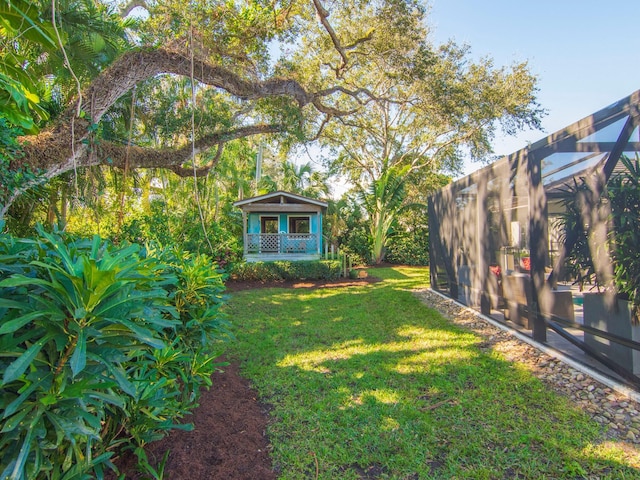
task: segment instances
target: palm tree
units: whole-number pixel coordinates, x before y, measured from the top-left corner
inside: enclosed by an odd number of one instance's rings
[[[384,260],[385,252],[385,247],[393,226],[404,206],[406,195],[405,185],[409,166],[403,167],[389,167],[377,180],[372,183],[367,192],[361,195],[363,203],[369,216],[369,225],[372,242],[372,260],[378,264]]]
[[[329,173],[314,170],[310,162],[301,165],[291,161],[284,161],[281,165],[277,172],[276,182],[279,189],[313,198],[327,197],[330,193],[329,178]]]
[[[43,53],[53,54],[57,47],[51,23],[42,17],[38,8],[32,3],[22,0],[11,0],[0,3],[0,15],[3,19],[0,40],[0,115],[12,124],[30,133],[37,133],[36,122],[48,119],[48,113],[41,105],[42,95],[45,91],[40,76],[31,68],[26,70],[25,65],[34,65],[33,60]]]
[[[305,185],[308,183],[308,179],[312,173],[312,169],[310,163],[297,165],[291,161],[284,161],[281,166],[281,174],[282,176],[280,182],[281,189],[289,192],[302,194],[305,189]]]

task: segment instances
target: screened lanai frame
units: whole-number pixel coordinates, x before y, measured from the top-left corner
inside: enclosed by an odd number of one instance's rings
[[[440,292],[497,319],[516,323],[525,329],[530,329],[534,340],[547,342],[547,327],[552,329],[610,368],[636,387],[640,387],[640,380],[628,366],[618,364],[566,332],[566,327],[576,327],[591,335],[624,345],[636,352],[640,344],[610,333],[575,324],[571,294],[557,290],[557,277],[565,258],[572,246],[557,230],[553,222],[561,213],[567,194],[578,181],[589,185],[590,194],[583,197],[583,219],[601,245],[608,234],[608,218],[598,199],[612,174],[623,167],[620,158],[624,155],[632,159],[640,155],[640,90],[627,97],[549,136],[448,185],[429,197],[429,212],[431,287]],[[613,268],[608,260],[592,249],[596,269],[610,275]]]

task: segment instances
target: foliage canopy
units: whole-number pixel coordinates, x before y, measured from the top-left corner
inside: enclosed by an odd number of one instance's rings
[[[394,157],[428,158],[430,166],[451,157],[456,146],[466,141],[479,153],[487,152],[487,134],[479,132],[497,118],[512,128],[535,123],[539,112],[533,96],[535,82],[522,64],[510,72],[494,68],[489,60],[469,65],[465,49],[451,43],[437,48],[428,41],[425,6],[416,0],[380,0],[373,2],[343,0],[325,5],[320,2],[284,1],[188,2],[164,1],[121,5],[123,16],[134,6],[142,4],[148,14],[135,20],[122,20],[112,8],[84,0],[44,3],[23,0],[5,0],[3,8],[14,13],[21,4],[32,24],[40,25],[41,38],[29,38],[20,24],[11,24],[14,44],[20,47],[12,56],[3,55],[1,73],[7,74],[23,58],[21,76],[12,76],[28,91],[49,87],[57,106],[38,134],[22,138],[24,155],[11,162],[14,170],[27,167],[40,175],[24,188],[81,167],[103,164],[127,169],[163,167],[181,175],[204,175],[220,161],[223,146],[236,139],[265,134],[277,134],[287,144],[326,136],[333,145],[351,128],[366,132],[375,112],[402,112],[402,127],[421,133],[413,140],[393,139],[400,153]],[[30,108],[22,100],[4,113],[37,118],[35,109],[43,105],[34,99]],[[358,163],[352,155],[342,154],[341,161],[347,169]],[[51,7],[58,5],[58,32],[50,20]],[[3,201],[4,211],[24,189],[19,189]],[[34,82],[35,74],[50,72],[45,83]],[[379,158],[371,139],[362,142]],[[59,68],[61,54],[70,69]]]

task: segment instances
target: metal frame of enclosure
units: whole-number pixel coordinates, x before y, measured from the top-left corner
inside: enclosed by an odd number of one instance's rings
[[[624,155],[634,160],[640,153],[640,91],[484,168],[443,188],[429,198],[431,287],[500,321],[514,322],[524,329],[530,329],[534,340],[545,343],[549,327],[608,367],[636,388],[640,386],[639,372],[633,366],[595,348],[587,339],[624,346],[640,364],[639,340],[579,322],[574,318],[575,294],[571,294],[571,282],[561,282],[562,289],[558,287],[558,277],[567,256],[574,246],[571,238],[558,233],[553,220],[562,214],[563,202],[578,180],[590,187],[582,200],[582,220],[594,240],[591,251],[595,268],[605,275],[613,272],[609,259],[604,260],[596,245],[603,245],[610,229],[607,214],[599,199],[608,180],[623,164],[618,160]],[[583,337],[567,333],[575,329],[583,331]]]

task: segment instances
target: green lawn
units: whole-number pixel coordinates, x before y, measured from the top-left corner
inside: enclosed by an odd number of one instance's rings
[[[240,362],[243,374],[253,383],[262,401],[272,406],[268,435],[273,446],[272,457],[282,479],[421,479],[606,478],[617,479],[640,478],[632,460],[616,443],[604,441],[598,425],[563,398],[556,395],[524,369],[505,361],[499,354],[481,352],[478,337],[451,324],[436,311],[427,307],[411,294],[411,289],[428,283],[428,269],[406,268],[369,269],[370,275],[381,278],[382,282],[353,287],[317,289],[263,289],[233,293],[227,309],[238,340],[230,345],[230,357]]]

